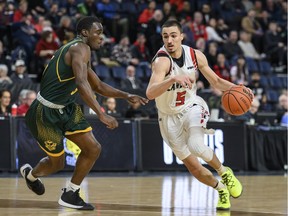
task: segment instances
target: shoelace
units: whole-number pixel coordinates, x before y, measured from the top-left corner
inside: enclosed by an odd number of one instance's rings
[[[222,178],[223,183],[228,187],[230,188],[235,187],[234,181],[232,181],[232,175],[230,174],[225,174]]]
[[[227,197],[228,194],[222,191],[219,191],[219,198],[220,202],[226,204],[228,199],[227,200],[228,195]]]

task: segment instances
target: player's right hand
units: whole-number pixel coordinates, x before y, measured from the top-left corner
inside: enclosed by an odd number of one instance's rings
[[[99,115],[99,120],[107,126],[107,128],[112,129],[114,129],[118,127],[118,121],[113,117],[104,113],[100,116]]]

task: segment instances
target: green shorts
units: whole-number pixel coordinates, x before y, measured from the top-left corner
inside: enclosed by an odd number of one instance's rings
[[[47,107],[43,105],[37,100],[35,100],[30,107],[25,117],[26,123],[34,137],[36,138],[40,146],[48,155],[56,157],[62,155],[64,152],[64,147],[63,140],[65,135],[69,135],[79,133],[91,131],[92,129],[90,125],[84,117],[84,116],[79,105],[73,103],[66,106],[62,109],[54,109]]]

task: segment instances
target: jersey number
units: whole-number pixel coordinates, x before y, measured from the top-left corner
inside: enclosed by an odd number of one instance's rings
[[[185,97],[186,91],[182,91],[184,92],[177,92],[176,105],[177,106],[183,105],[185,102]]]

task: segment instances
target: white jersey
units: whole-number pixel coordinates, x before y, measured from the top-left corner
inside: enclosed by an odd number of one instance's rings
[[[197,62],[194,50],[186,45],[182,45],[184,58],[184,63],[182,67],[179,67],[176,62],[174,62],[172,58],[167,51],[164,46],[159,49],[153,60],[160,56],[168,56],[172,64],[169,72],[170,73],[166,74],[165,80],[172,76],[184,74],[187,74],[195,81],[192,86],[192,89],[186,88],[177,83],[173,83],[163,94],[156,98],[155,98],[157,109],[161,112],[165,114],[174,114],[182,112],[186,107],[192,104],[201,104],[205,101],[201,98],[196,95],[197,86],[196,88],[196,82]]]

